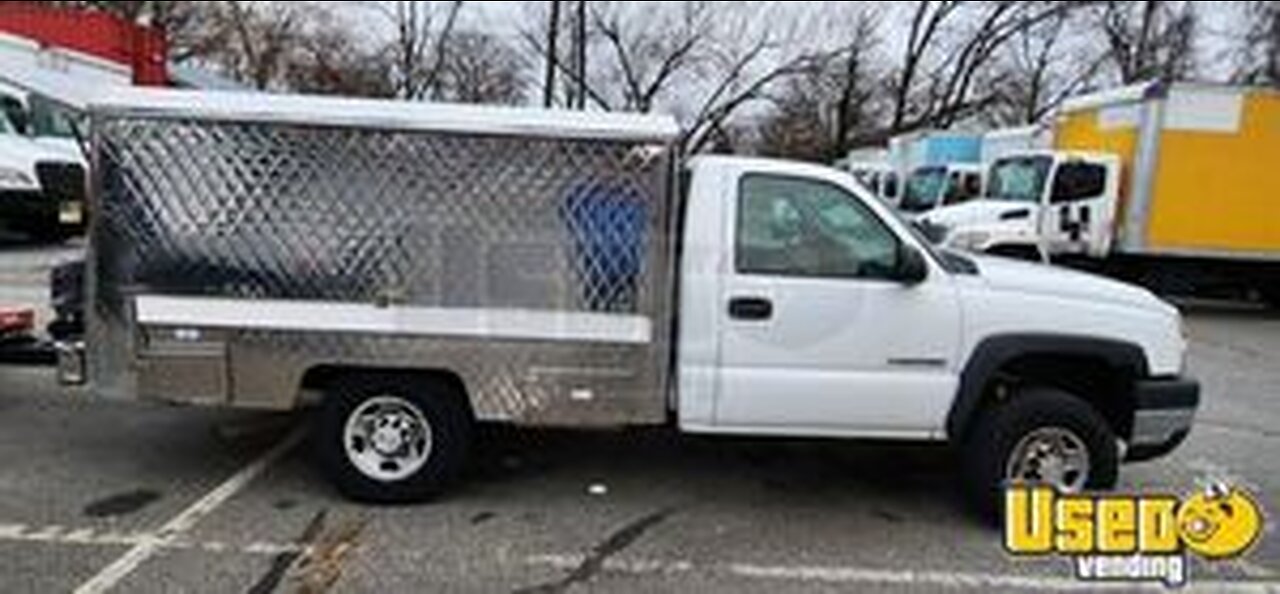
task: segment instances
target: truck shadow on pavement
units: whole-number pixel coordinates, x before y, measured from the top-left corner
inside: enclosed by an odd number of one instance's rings
[[[455,496],[466,499],[468,490],[481,490],[488,494],[518,494],[521,490],[547,482],[580,481],[581,492],[626,497],[659,494],[665,499],[692,505],[710,501],[720,508],[771,506],[821,507],[831,505],[846,509],[853,500],[864,513],[890,523],[907,523],[923,509],[943,515],[963,514],[953,452],[945,445],[839,440],[689,436],[664,428],[605,431],[551,430],[482,425],[472,463]]]

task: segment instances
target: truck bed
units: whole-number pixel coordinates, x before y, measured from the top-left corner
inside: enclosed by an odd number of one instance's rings
[[[661,118],[560,116],[540,110],[454,107],[358,100],[149,91],[103,102],[92,109],[96,173],[90,257],[88,331],[90,380],[100,392],[186,402],[278,409],[297,405],[299,388],[335,367],[449,369],[470,393],[478,417],[544,424],[611,424],[661,421],[665,416],[668,302],[672,285],[668,233],[674,123]]]

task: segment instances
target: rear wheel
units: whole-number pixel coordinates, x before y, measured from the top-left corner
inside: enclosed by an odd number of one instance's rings
[[[1068,393],[1052,388],[1034,387],[1023,389],[1008,401],[988,408],[969,432],[961,451],[964,488],[970,503],[987,519],[998,520],[1003,487],[1009,483],[1044,484],[1066,493],[1112,488],[1117,480],[1119,460],[1115,436],[1106,420],[1088,403]]]
[[[473,423],[463,395],[446,383],[416,377],[373,375],[357,375],[341,379],[326,392],[316,436],[318,450],[323,470],[344,495],[357,500],[373,502],[410,502],[428,499],[442,492],[455,478],[466,459],[470,444]]]

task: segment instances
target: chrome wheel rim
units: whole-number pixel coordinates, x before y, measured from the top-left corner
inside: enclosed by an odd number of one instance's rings
[[[1087,483],[1090,468],[1088,447],[1073,431],[1057,427],[1043,427],[1030,432],[1019,441],[1012,450],[1006,469],[1006,476],[1011,482],[1027,484],[1042,484],[1052,486],[1062,492],[1072,493],[1082,491]]]
[[[343,436],[345,453],[353,465],[367,477],[384,482],[403,480],[421,469],[429,457],[432,449],[432,434],[431,429],[420,409],[405,399],[395,396],[385,395],[368,399],[360,404],[348,417]]]

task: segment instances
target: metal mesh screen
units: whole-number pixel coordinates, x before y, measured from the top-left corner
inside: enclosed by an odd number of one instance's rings
[[[249,123],[120,117],[100,119],[96,126],[100,175],[100,244],[115,252],[100,260],[101,286],[180,294],[347,301],[391,301],[430,306],[511,307],[646,314],[660,266],[665,231],[668,155],[665,147],[628,142],[466,135]]]

